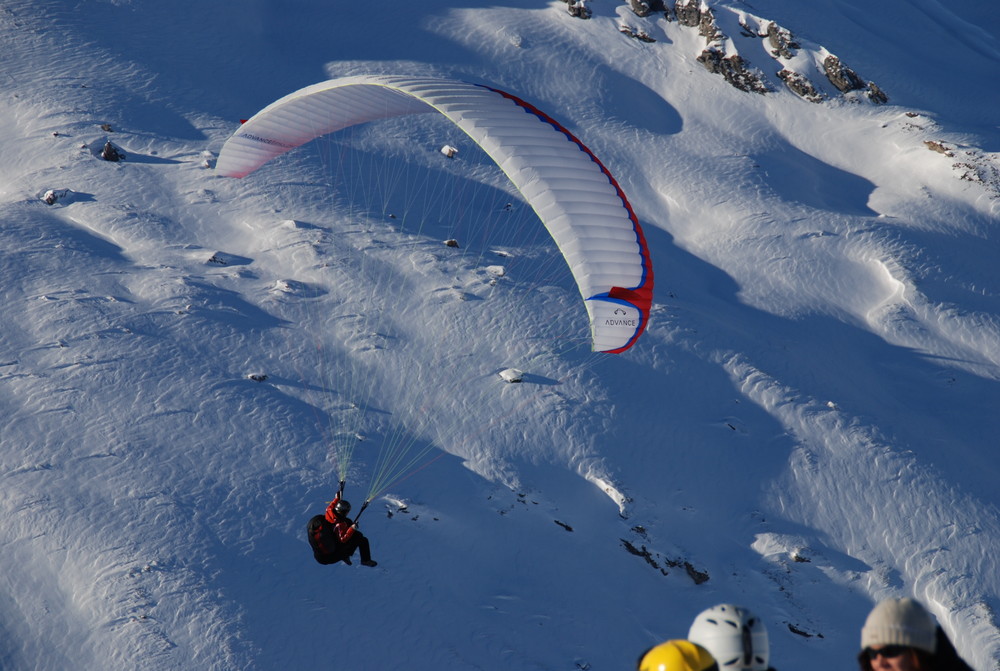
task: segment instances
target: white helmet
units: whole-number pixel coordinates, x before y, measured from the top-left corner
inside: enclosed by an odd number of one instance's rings
[[[706,648],[717,661],[720,671],[767,671],[769,667],[769,645],[767,629],[761,619],[745,608],[729,604],[721,604],[703,611],[695,618],[688,635],[688,639]]]

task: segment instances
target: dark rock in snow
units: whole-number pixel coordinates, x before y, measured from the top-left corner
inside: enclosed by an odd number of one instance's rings
[[[799,43],[795,42],[790,31],[782,28],[772,21],[767,25],[767,37],[772,49],[772,53],[776,58],[779,57],[790,59],[794,57],[796,51],[800,48]]]
[[[829,55],[824,61],[823,66],[824,71],[827,77],[834,86],[840,91],[845,93],[865,88],[865,84],[862,80],[853,70],[842,63],[839,58],[833,55]]]
[[[738,22],[740,26],[740,32],[744,37],[755,38],[762,37],[762,35],[759,35],[755,30],[750,27],[745,18],[741,16]]]
[[[126,156],[124,152],[107,140],[101,152],[100,157],[105,160],[115,162],[125,160]]]
[[[632,11],[637,15],[641,17],[645,17],[652,13],[652,9],[648,0],[628,0],[628,3]]]
[[[65,189],[50,189],[45,192],[41,198],[46,204],[51,205],[55,204],[58,201],[66,196],[68,191]]]
[[[825,97],[821,92],[817,90],[809,79],[803,75],[786,69],[783,69],[776,74],[785,83],[788,88],[801,97],[811,102],[821,102]]]
[[[213,264],[222,266],[239,265],[249,265],[253,260],[249,258],[217,251],[205,262],[208,264]]]
[[[838,57],[831,55],[824,60],[823,67],[825,74],[832,84],[840,91],[844,93],[861,90],[867,88],[867,96],[872,103],[881,104],[888,102],[888,96],[873,82],[865,83],[853,70],[842,63]]]
[[[811,633],[790,623],[787,623],[787,627],[791,633],[807,638],[817,637],[821,639],[825,637],[820,633]]]
[[[953,157],[955,154],[942,143],[938,141],[925,141],[924,143],[927,148],[931,150],[949,157]]]
[[[501,378],[506,382],[511,383],[519,383],[523,381],[524,373],[518,369],[509,368],[503,370],[498,373]]]
[[[683,565],[687,574],[693,581],[697,585],[702,584],[710,579],[709,573],[696,569],[689,561],[684,561]]]
[[[888,96],[873,82],[868,82],[868,96],[871,101],[876,104],[886,104],[888,101]]]
[[[676,0],[674,7],[674,12],[679,23],[682,25],[690,27],[698,27],[701,22],[700,0]]]
[[[634,39],[638,39],[640,41],[650,43],[656,42],[657,41],[642,30],[638,30],[627,25],[620,25],[619,28],[620,32]]]
[[[727,46],[732,39],[723,32],[716,19],[716,11],[732,11],[727,7],[713,9],[703,0],[673,0],[672,8],[666,0],[623,0],[636,15],[643,17],[662,10],[667,21],[677,20],[683,26],[698,29],[700,35],[706,38],[706,48],[697,58],[710,72],[721,75],[733,86],[744,91],[764,94],[774,90],[774,84],[761,72]],[[767,38],[771,57],[780,61],[792,60],[803,47],[789,30],[772,21],[766,21],[756,18],[754,23],[737,11],[740,36],[744,38]],[[873,104],[885,104],[889,97],[873,82],[867,83],[835,56],[828,55],[821,68],[834,87],[843,94],[867,89],[866,95]],[[821,102],[829,97],[805,75],[782,67],[777,75],[790,90],[809,102]],[[628,36],[646,42],[656,42],[649,35],[629,25],[619,24],[619,31]],[[570,13],[578,12],[583,0],[562,0],[569,5]]]
[[[620,539],[623,546],[628,553],[643,558],[650,566],[659,571],[664,575],[670,575],[667,571],[663,569],[655,559],[650,551],[643,544],[641,547],[637,547],[626,539]]]
[[[719,28],[716,22],[714,14],[711,9],[707,9],[701,13],[698,25],[699,30],[699,34],[705,37],[707,41],[711,42],[716,40],[723,39],[725,36]]]
[[[78,202],[89,202],[95,200],[91,194],[77,192],[71,189],[62,188],[60,189],[48,189],[38,194],[37,197],[48,205],[62,207]]]
[[[578,18],[585,19],[591,18],[592,12],[586,5],[586,0],[564,0],[567,4],[567,10],[570,15]]]
[[[738,55],[724,56],[722,52],[716,49],[708,48],[697,58],[711,73],[720,74],[732,85],[740,90],[762,94],[768,92],[769,88],[760,76],[748,67],[747,63]]]
[[[627,0],[627,2],[634,13],[639,16],[645,17],[655,12],[665,12],[667,9],[663,0]]]

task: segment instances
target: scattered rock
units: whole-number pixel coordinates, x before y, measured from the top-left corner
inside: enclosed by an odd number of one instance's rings
[[[320,286],[290,279],[279,279],[274,284],[271,291],[276,294],[280,294],[305,298],[313,298],[326,294],[325,290]]]
[[[701,22],[700,0],[676,0],[674,7],[674,13],[678,22],[682,25],[690,27],[698,27]]]
[[[888,101],[888,96],[884,91],[873,82],[868,82],[868,92],[867,94],[870,100],[875,104],[886,104]]]
[[[514,368],[508,368],[499,372],[499,376],[505,381],[509,383],[519,383],[523,381],[523,372]]]
[[[248,379],[252,380],[256,382],[262,382],[268,379],[267,375],[263,373],[252,373],[247,375]]]
[[[646,17],[654,11],[663,11],[667,21],[677,20],[681,25],[698,29],[700,35],[706,38],[706,48],[697,58],[710,72],[722,75],[733,86],[744,91],[764,94],[773,90],[773,83],[759,70],[728,47],[727,43],[732,39],[721,30],[715,15],[717,11],[733,11],[738,15],[739,35],[745,38],[767,38],[770,48],[770,55],[779,62],[791,60],[803,48],[790,31],[773,22],[751,16],[728,7],[712,9],[705,0],[674,0],[672,9],[659,0],[625,0],[635,15]],[[888,103],[888,96],[873,82],[866,83],[852,70],[843,64],[836,56],[827,55],[822,68],[823,72],[839,92],[846,93],[866,89],[867,98],[874,104]],[[783,67],[777,75],[791,91],[811,102],[820,102],[829,98],[805,75]],[[648,37],[630,26],[620,25],[618,30],[631,37],[643,40]]]
[[[702,584],[710,579],[709,573],[695,569],[693,565],[688,561],[684,561],[683,565],[688,576],[693,580],[696,585]]]
[[[682,567],[690,578],[698,585],[702,584],[708,581],[710,577],[708,573],[697,569],[687,560],[679,560],[663,559],[664,563],[669,567],[674,568]],[[641,557],[651,566],[656,569],[664,575],[669,575],[668,571],[662,567],[650,551],[644,545],[638,548],[626,539],[620,539],[626,551],[633,555]]]
[[[644,545],[638,548],[626,539],[620,539],[626,551],[633,555],[643,558],[649,565],[660,572],[664,575],[669,575],[669,572],[662,568],[653,557],[652,554]]]
[[[252,259],[219,251],[216,251],[205,263],[227,266],[233,265],[234,266],[248,265],[252,263]]]
[[[60,200],[65,199],[69,192],[67,189],[50,189],[45,192],[41,198],[47,205],[52,205]]]
[[[823,63],[823,68],[827,77],[834,86],[840,91],[844,93],[865,88],[865,84],[857,74],[851,69],[841,62],[839,58],[833,55],[828,55]]]
[[[459,248],[459,243],[454,239],[448,239],[444,241],[443,240],[443,244],[449,247],[455,248]]]
[[[656,42],[656,40],[640,29],[636,29],[624,24],[619,26],[620,32],[630,37],[646,43],[651,43]]]
[[[931,150],[949,157],[954,157],[954,152],[946,147],[942,142],[936,141],[923,141],[926,147]]]
[[[807,638],[817,637],[820,638],[824,638],[823,635],[818,633],[814,634],[808,632],[790,623],[787,624],[787,625],[790,632],[797,635]]]
[[[738,55],[726,56],[716,48],[708,48],[696,59],[701,63],[712,73],[720,74],[733,86],[743,91],[764,94],[770,90],[759,74],[749,68],[746,62]]]
[[[788,88],[801,97],[808,101],[817,103],[822,101],[826,98],[821,92],[817,90],[809,79],[803,75],[786,69],[783,69],[776,74],[785,83]]]
[[[716,22],[714,14],[710,8],[707,8],[700,12],[700,17],[698,25],[700,35],[703,36],[710,42],[724,39],[725,36],[719,28]]]
[[[126,159],[126,155],[124,151],[114,145],[110,141],[106,141],[100,154],[101,158],[107,161],[116,162],[121,161]]]
[[[750,27],[746,20],[746,16],[741,16],[738,22],[740,26],[740,34],[746,37],[754,38],[761,37],[755,30]]]
[[[645,17],[656,11],[664,11],[666,9],[662,0],[628,0],[628,3],[632,11],[637,15],[641,17]]]
[[[101,124],[100,129],[106,132],[115,132],[110,124],[104,123],[106,124]]]
[[[768,24],[766,34],[769,42],[772,48],[772,56],[788,59],[792,59],[800,46],[794,39],[789,31],[780,27],[772,21]]]
[[[953,164],[953,169],[959,172],[959,179],[977,184],[988,190],[993,198],[1000,198],[1000,164],[989,155],[979,150],[966,150],[961,152],[961,160]]]
[[[567,11],[572,16],[583,19],[589,19],[592,15],[591,9],[586,6],[586,0],[564,0],[567,4]]]

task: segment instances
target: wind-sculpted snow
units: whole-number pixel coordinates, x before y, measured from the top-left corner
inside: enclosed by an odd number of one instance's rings
[[[516,0],[493,8],[430,0],[399,13],[366,5],[16,1],[0,7],[3,79],[0,179],[0,413],[0,668],[7,670],[374,668],[630,668],[645,647],[686,633],[696,613],[718,602],[742,603],[761,615],[769,630],[774,668],[842,669],[855,663],[861,624],[876,599],[912,594],[929,607],[977,671],[1000,665],[997,462],[1000,326],[996,188],[996,87],[982,86],[994,69],[998,32],[982,8],[926,2],[755,0],[752,12],[788,30],[802,47],[790,64],[819,44],[891,95],[887,105],[805,101],[778,81],[765,97],[736,90],[695,62],[706,41],[695,29],[633,13],[625,3],[594,3],[587,22],[568,16],[565,4]],[[426,120],[373,128],[273,162],[264,184],[216,178],[213,161],[239,122],[282,94],[322,79],[368,72],[497,82],[559,117],[615,174],[642,222],[661,286],[643,339],[622,357],[596,359],[576,346],[587,332],[523,316],[580,310],[576,288],[553,244],[523,224],[529,209],[462,137]],[[359,503],[385,438],[402,433],[422,459],[371,504],[361,521],[380,566],[320,566],[312,560],[302,529],[336,491],[332,416],[354,411],[341,395],[343,370],[361,373],[378,388],[351,466],[346,495]],[[770,65],[763,38],[737,44],[754,66]],[[465,224],[492,218],[510,224],[481,239]],[[96,156],[109,139],[127,155],[113,164]],[[333,631],[349,648],[334,663],[327,645]],[[657,41],[642,42],[619,31],[624,21]],[[708,3],[723,16],[746,5]],[[506,383],[499,372],[522,370],[522,382]]]
[[[992,608],[980,592],[983,578],[997,571],[995,559],[978,551],[982,536],[995,536],[999,530],[990,504],[960,492],[912,455],[898,452],[879,435],[879,431],[845,415],[836,404],[802,397],[801,390],[787,388],[735,357],[726,363],[735,383],[753,400],[779,419],[799,445],[790,458],[788,475],[774,483],[778,507],[793,511],[808,527],[819,528],[829,519],[843,519],[847,526],[842,531],[855,561],[805,555],[806,559],[847,585],[857,584],[877,598],[886,598],[907,584],[922,601],[946,606],[937,617],[961,639],[969,640],[982,630],[981,617]],[[795,561],[800,548],[789,548],[787,555],[771,554],[765,558],[780,565]],[[870,477],[862,480],[852,475],[858,463],[867,463]],[[802,547],[815,546],[820,539],[806,538]],[[872,534],[873,525],[881,530]]]

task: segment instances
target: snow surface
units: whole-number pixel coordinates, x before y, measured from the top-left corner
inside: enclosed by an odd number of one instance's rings
[[[563,3],[510,0],[481,7],[447,0],[391,5],[295,1],[7,0],[0,9],[0,262],[3,320],[0,330],[0,669],[628,669],[646,646],[685,634],[698,611],[722,601],[748,605],[766,620],[777,669],[851,667],[865,615],[878,598],[912,594],[928,605],[976,670],[1000,668],[1000,457],[1000,284],[997,170],[1000,27],[994,2],[943,4],[928,0],[763,0],[710,7],[775,21],[801,41],[803,68],[831,52],[890,95],[887,107],[841,97],[812,105],[781,87],[768,55],[740,37],[739,53],[777,85],[765,96],[739,92],[695,62],[705,38],[659,16],[641,19],[611,0],[590,1],[593,20],[572,19]],[[365,72],[443,75],[491,83],[518,94],[568,125],[614,173],[638,212],[652,250],[657,282],[653,318],[640,343],[625,355],[601,357],[583,351],[585,313],[557,253],[515,195],[461,134],[432,120],[384,125],[291,153],[241,181],[214,176],[213,159],[239,121],[291,91],[327,78]],[[346,415],[360,416],[346,496],[360,503],[383,444],[396,435],[416,461],[372,503],[362,522],[380,566],[317,566],[304,540],[303,526],[335,493],[334,449]],[[515,212],[483,234],[472,223],[494,211]],[[119,164],[97,158],[108,139],[128,154]],[[372,404],[359,410],[348,402],[363,380]],[[624,22],[657,40],[640,43],[618,31]],[[525,372],[522,384],[506,384],[497,374],[511,367]],[[451,161],[438,152],[447,142],[460,150]]]

